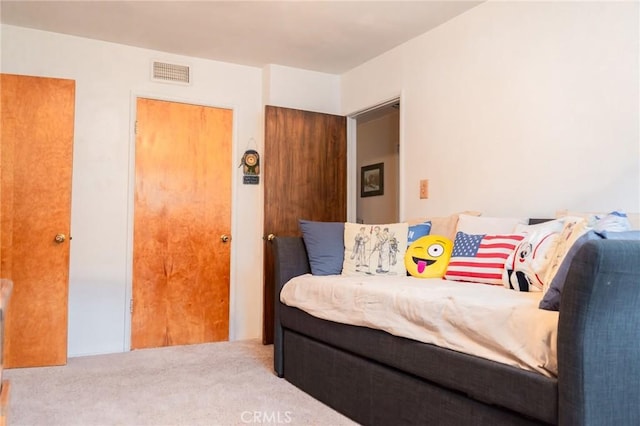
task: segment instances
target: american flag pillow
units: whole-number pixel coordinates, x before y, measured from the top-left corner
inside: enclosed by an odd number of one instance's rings
[[[503,285],[503,273],[507,259],[524,236],[516,234],[501,235],[481,234],[477,235],[458,232],[455,238],[453,252],[445,274],[445,280],[467,281],[496,285]]]

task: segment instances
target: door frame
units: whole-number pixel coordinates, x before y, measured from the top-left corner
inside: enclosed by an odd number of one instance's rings
[[[232,174],[231,181],[231,235],[237,235],[237,225],[235,207],[237,203],[238,193],[237,189],[238,181],[234,172],[235,168],[238,127],[237,112],[238,108],[234,105],[215,104],[196,98],[185,98],[144,91],[132,91],[130,95],[129,151],[128,164],[126,238],[125,293],[123,302],[124,316],[123,353],[131,351],[131,323],[132,315],[130,309],[130,302],[132,298],[133,264],[133,236],[135,185],[135,156],[136,136],[135,129],[137,114],[137,99],[141,98],[194,105],[232,110],[233,116],[231,146],[231,155],[229,170]],[[235,306],[236,294],[235,282],[237,250],[235,244],[231,244],[230,250],[229,303],[229,341],[234,340],[235,336],[236,312]]]
[[[405,213],[405,207],[406,187],[405,183],[406,177],[402,166],[405,161],[405,143],[404,139],[405,135],[404,127],[405,119],[405,108],[401,108],[404,103],[404,89],[397,94],[383,99],[367,107],[346,114],[347,120],[347,221],[355,223],[357,210],[356,205],[359,192],[357,185],[357,178],[359,171],[357,165],[357,116],[359,115],[393,103],[399,102],[401,106],[399,112],[399,148],[398,159],[400,167],[398,169],[398,215],[400,221],[406,220]]]

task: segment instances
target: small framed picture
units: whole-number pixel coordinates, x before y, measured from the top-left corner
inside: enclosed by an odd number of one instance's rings
[[[384,162],[361,167],[361,197],[384,195]]]

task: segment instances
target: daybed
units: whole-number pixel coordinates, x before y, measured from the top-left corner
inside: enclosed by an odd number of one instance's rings
[[[566,279],[560,306],[557,334],[557,376],[551,376],[401,337],[383,331],[324,320],[280,302],[280,290],[293,277],[311,273],[303,237],[276,237],[273,242],[276,284],[274,354],[274,366],[276,374],[358,423],[368,425],[510,425],[533,424],[588,425],[640,425],[640,241],[596,240],[585,243],[574,257]]]

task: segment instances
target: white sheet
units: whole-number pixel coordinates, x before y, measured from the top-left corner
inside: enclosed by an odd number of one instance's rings
[[[558,313],[539,309],[538,304],[543,294],[518,292],[498,286],[450,281],[440,279],[423,279],[411,277],[351,277],[338,275],[318,276],[307,274],[292,279],[283,287],[280,298],[286,305],[296,307],[316,317],[336,322],[379,329],[394,335],[413,339],[537,372],[550,377],[557,377],[557,333]]]

